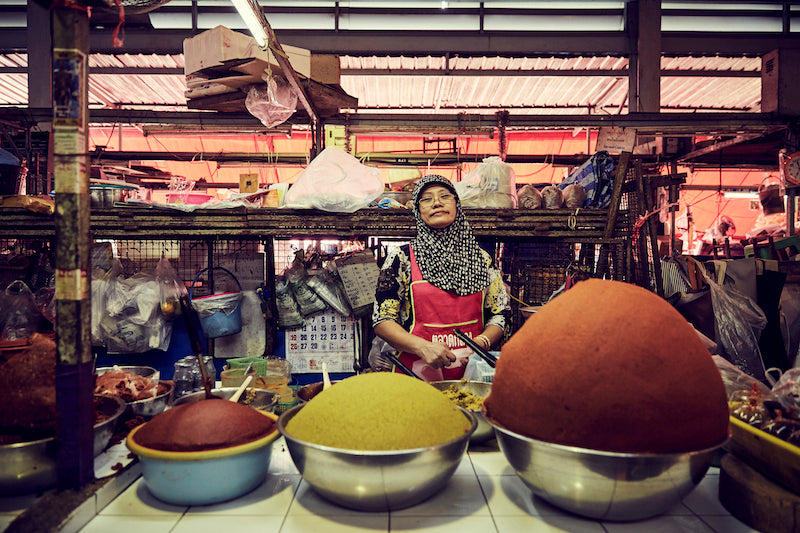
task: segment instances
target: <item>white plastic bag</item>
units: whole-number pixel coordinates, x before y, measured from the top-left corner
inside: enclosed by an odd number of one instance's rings
[[[517,204],[517,197],[515,179],[515,174],[511,166],[507,164],[497,156],[492,156],[484,159],[482,164],[465,176],[462,181],[453,184],[459,196],[462,207],[487,208],[515,208]]]
[[[283,206],[288,208],[319,209],[331,212],[340,212],[351,213],[366,207],[384,192],[384,184],[379,170],[362,164],[356,158],[339,148],[330,145],[315,157],[285,194]]]

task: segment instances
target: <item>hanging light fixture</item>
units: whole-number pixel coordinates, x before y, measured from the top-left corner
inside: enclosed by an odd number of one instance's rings
[[[253,37],[261,48],[266,48],[268,40],[264,16],[260,6],[256,0],[232,0],[232,2],[248,28]]]

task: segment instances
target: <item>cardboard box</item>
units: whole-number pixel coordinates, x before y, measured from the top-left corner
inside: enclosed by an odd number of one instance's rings
[[[183,46],[185,66],[184,71],[187,76],[201,71],[215,70],[228,70],[233,66],[257,59],[263,62],[265,68],[269,65],[275,71],[281,72],[278,62],[270,51],[262,50],[251,36],[222,26],[218,26],[183,41]],[[294,70],[299,75],[307,78],[311,76],[311,54],[308,50],[291,46],[282,46]]]
[[[311,79],[320,83],[326,84],[339,85],[341,73],[339,56],[330,54],[316,54],[312,53],[310,59]]]

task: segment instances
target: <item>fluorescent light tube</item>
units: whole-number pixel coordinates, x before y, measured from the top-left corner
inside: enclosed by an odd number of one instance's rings
[[[260,7],[255,0],[232,0],[232,2],[251,33],[253,37],[261,48],[265,48],[267,44],[268,38],[266,30],[262,22],[263,14]]]
[[[730,199],[759,199],[758,193],[754,191],[724,191],[723,194],[724,197]]]

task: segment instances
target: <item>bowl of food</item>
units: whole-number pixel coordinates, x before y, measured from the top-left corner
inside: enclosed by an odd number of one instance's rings
[[[705,475],[717,450],[725,441],[702,450],[680,453],[617,453],[555,444],[530,438],[513,432],[490,422],[493,426],[500,449],[520,479],[537,496],[560,508],[579,515],[601,520],[620,521],[641,520],[662,514],[677,504],[696,487]]]
[[[133,416],[151,417],[164,411],[170,405],[174,388],[174,382],[170,380],[159,380],[156,389],[155,396],[133,401],[127,403],[126,414]]]
[[[205,399],[174,406],[130,431],[125,444],[140,459],[144,484],[155,497],[167,503],[178,505],[205,505],[230,500],[243,495],[259,486],[266,477],[270,461],[272,445],[279,435],[276,426],[276,415],[222,399]]]
[[[100,367],[95,370],[95,394],[118,397],[127,403],[131,403],[142,399],[156,396],[160,375],[159,371],[152,367],[146,366],[116,366],[110,367]]]
[[[250,387],[245,390],[239,398],[238,403],[260,410],[267,411],[273,413],[278,403],[279,395],[275,392],[270,390]],[[206,399],[205,391],[198,391],[182,396],[173,402],[175,406],[198,401]],[[225,400],[229,400],[238,389],[238,387],[224,387],[211,390],[212,395]]]
[[[482,412],[483,400],[490,394],[492,383],[488,382],[456,380],[446,380],[444,381],[430,382],[430,385],[439,390],[449,399],[454,402],[460,407],[469,411],[475,416],[477,423],[476,429],[470,438],[470,443],[480,443],[489,439],[494,435],[494,431]]]
[[[494,428],[499,447],[521,479],[537,495],[573,513],[597,519],[623,521],[647,519],[665,511],[682,499],[705,475],[715,450],[729,438],[729,412],[726,392],[720,373],[693,327],[663,298],[644,288],[620,281],[585,279],[541,307],[503,346],[489,395],[484,401],[483,414]]]
[[[315,492],[334,503],[348,508],[367,511],[385,511],[405,508],[423,501],[441,490],[452,476],[464,456],[477,423],[471,412],[458,407],[440,393],[423,382],[400,374],[382,372],[357,375],[321,392],[312,401],[292,407],[279,416],[278,431],[284,436],[288,451],[299,471]]]
[[[115,431],[118,419],[122,416],[126,409],[126,404],[119,398],[100,395],[94,395],[94,408],[95,414],[94,437],[93,450],[94,456],[99,455],[108,445]]]

